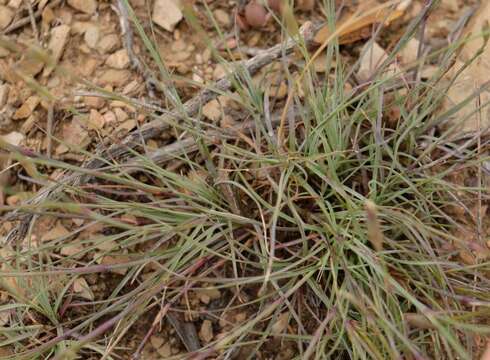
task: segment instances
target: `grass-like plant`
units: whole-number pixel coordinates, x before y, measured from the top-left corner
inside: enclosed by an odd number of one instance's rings
[[[56,168],[84,174],[89,181],[64,187],[58,197],[16,208],[37,215],[24,242],[6,245],[1,253],[3,265],[1,313],[8,313],[8,324],[0,327],[0,347],[16,350],[9,358],[91,358],[117,359],[140,353],[142,349],[126,349],[134,328],[144,331],[139,338],[141,346],[169,315],[187,313],[199,328],[203,319],[211,319],[220,334],[197,351],[198,357],[215,356],[220,359],[276,356],[281,347],[293,359],[388,359],[415,358],[474,359],[482,348],[476,339],[489,333],[490,266],[483,238],[471,243],[457,235],[464,219],[454,217],[453,207],[463,208],[469,219],[476,200],[485,201],[487,195],[481,182],[469,185],[453,180],[462,174],[479,177],[486,141],[483,134],[460,137],[440,126],[462,106],[440,112],[446,89],[442,81],[459,43],[429,56],[422,56],[415,66],[386,75],[385,69],[418,28],[423,16],[414,21],[387,60],[367,82],[349,89],[345,84],[352,82],[355,65],[345,65],[335,40],[325,46],[327,77],[311,70],[311,54],[299,40],[294,61],[283,61],[280,76],[288,86],[287,101],[275,99],[266,81],[258,82],[238,63],[229,62],[217,49],[212,49],[216,59],[226,68],[233,87],[221,94],[233,103],[236,123],[229,128],[205,120],[201,113],[168,124],[174,148],[164,143],[159,158],[151,157],[146,149],[127,149],[134,159],[102,159],[104,166],[96,171],[46,158],[17,154],[17,159],[38,169]],[[156,64],[153,77],[161,79],[166,102],[178,112],[184,108],[170,73],[132,12],[128,9],[136,30]],[[36,221],[47,217],[80,219],[67,235],[43,243],[35,242]],[[189,306],[187,301],[195,292],[212,286],[222,294],[209,307]],[[97,287],[94,301],[81,301],[71,289],[81,276]],[[417,69],[428,61],[438,63],[441,71],[423,82],[417,75]],[[246,322],[232,322],[226,314],[246,313]],[[474,260],[471,265],[460,260],[462,251]],[[132,102],[117,94],[105,93],[106,97]],[[150,118],[161,119],[161,112],[151,111]],[[187,20],[198,27],[191,13]],[[467,94],[469,104],[477,94]]]

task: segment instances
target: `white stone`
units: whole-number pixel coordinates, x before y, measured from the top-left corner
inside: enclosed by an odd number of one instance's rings
[[[130,62],[129,56],[128,55],[126,49],[120,49],[109,56],[106,61],[106,65],[116,69],[123,69],[127,68]]]
[[[176,25],[182,20],[183,16],[180,7],[180,3],[176,0],[155,0],[153,10],[152,19],[156,24],[160,26],[164,29],[171,32],[174,30]]]
[[[99,28],[95,25],[91,24],[86,29],[84,35],[84,40],[88,47],[92,48],[93,49],[95,48],[99,40],[100,34]]]
[[[97,49],[102,53],[109,53],[120,47],[119,36],[115,34],[109,34],[100,39],[100,40],[97,45]]]

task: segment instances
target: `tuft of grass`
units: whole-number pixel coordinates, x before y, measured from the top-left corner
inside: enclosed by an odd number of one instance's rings
[[[144,152],[132,151],[138,160],[131,170],[110,159],[103,171],[92,171],[49,159],[18,157],[41,170],[51,167],[89,174],[90,183],[66,188],[60,197],[23,210],[40,214],[23,244],[3,247],[1,255],[4,266],[0,281],[5,296],[0,313],[8,313],[8,325],[0,328],[0,346],[15,349],[11,358],[68,358],[97,356],[112,360],[137,349],[126,349],[134,328],[143,329],[140,340],[172,313],[188,313],[198,325],[207,317],[224,332],[198,350],[201,356],[219,354],[224,359],[236,356],[253,359],[259,351],[270,357],[280,347],[290,350],[290,359],[350,358],[354,359],[419,358],[472,359],[481,350],[474,338],[489,335],[490,264],[488,258],[478,258],[470,265],[463,263],[459,254],[470,245],[457,235],[463,219],[454,218],[451,207],[470,208],[475,198],[488,195],[482,185],[471,186],[453,181],[460,174],[472,175],[486,159],[476,141],[464,142],[438,127],[457,107],[443,114],[438,110],[445,96],[441,80],[459,44],[420,60],[438,62],[442,70],[427,81],[413,81],[413,69],[404,69],[387,77],[381,68],[369,83],[350,89],[345,85],[353,79],[352,66],[343,64],[338,45],[333,42],[325,48],[329,76],[321,76],[307,66],[310,55],[301,43],[297,44],[303,57],[281,64],[278,76],[289,88],[290,104],[284,112],[284,101],[273,98],[267,76],[258,82],[216,48],[211,50],[233,81],[234,89],[223,94],[234,102],[236,121],[254,125],[217,138],[218,124],[208,124],[202,115],[172,125],[172,140],[190,138],[196,146],[186,153],[169,154],[164,164],[157,164]],[[130,11],[136,30],[159,68],[154,77],[161,78],[167,102],[182,110],[182,99],[151,38]],[[42,243],[35,227],[48,218],[81,220],[68,233]],[[221,299],[205,310],[187,305],[189,295],[210,287],[220,290]],[[95,300],[82,300],[72,288],[79,278],[89,279]],[[416,19],[390,56],[391,60],[415,32],[421,19]],[[225,315],[238,312],[247,314],[246,322],[230,323]],[[278,120],[285,115],[287,120],[281,136]],[[189,24],[198,21],[188,13]]]

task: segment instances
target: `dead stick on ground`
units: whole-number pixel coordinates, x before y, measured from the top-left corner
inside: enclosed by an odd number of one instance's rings
[[[199,111],[201,107],[232,87],[231,77],[244,70],[252,75],[265,66],[284,55],[290,54],[298,44],[298,39],[291,38],[266,50],[252,58],[240,63],[234,73],[218,81],[214,85],[200,91],[195,97],[184,103],[181,110],[175,110],[158,118],[144,125],[139,129],[131,133],[118,144],[113,144],[106,149],[106,144],[99,145],[93,157],[83,164],[82,168],[92,170],[100,168],[108,164],[114,159],[118,159],[128,154],[130,149],[136,148],[144,141],[159,136],[162,132],[170,127],[169,123],[189,117],[195,116]],[[86,175],[72,173],[67,175],[59,181],[42,189],[31,199],[26,203],[33,205],[39,204],[48,199],[52,200],[68,186],[79,186],[88,180]],[[7,220],[21,220],[20,224],[7,235],[6,242],[10,243],[25,237],[33,216],[32,214],[19,214],[19,211],[15,211],[7,216]],[[312,45],[316,31],[319,27],[309,22],[301,26],[300,33],[306,46]]]
[[[122,0],[117,0],[117,12],[119,16],[120,20],[121,33],[122,33],[124,40],[124,45],[131,63],[132,67],[138,71],[143,77],[145,81],[148,94],[151,98],[155,97],[154,89],[155,87],[159,88],[159,83],[153,76],[149,70],[145,68],[145,67],[133,50],[133,32],[130,24],[128,10],[126,6]]]
[[[164,163],[184,154],[192,153],[199,150],[199,146],[194,137],[186,137],[151,152],[146,155],[150,162],[156,165],[161,165]],[[218,141],[227,137],[238,138],[237,134],[247,131],[255,130],[257,124],[254,119],[246,123],[235,126],[228,129],[224,129],[220,132],[214,130],[206,131],[202,138],[206,145],[213,143],[215,139]],[[121,165],[122,172],[130,174],[143,169],[148,160],[143,161],[141,158],[132,158]],[[275,128],[280,121],[280,115],[276,115],[271,121],[272,128]]]
[[[20,19],[9,26],[2,32],[4,35],[16,30],[31,22],[32,17],[33,18],[35,19],[41,16],[44,9],[44,8],[40,9],[39,9],[31,15],[25,17],[21,19]],[[61,0],[55,0],[45,6],[54,7],[61,3]]]
[[[28,10],[31,26],[37,42],[39,43],[40,39],[39,32],[37,26],[35,17],[31,2],[29,1],[31,0],[24,0],[24,2]]]

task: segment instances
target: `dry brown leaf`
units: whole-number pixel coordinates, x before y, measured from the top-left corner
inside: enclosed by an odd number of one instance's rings
[[[351,15],[351,14],[346,15],[340,19],[336,27],[339,28],[344,25],[352,22],[339,32],[339,44],[349,44],[364,38],[370,37],[372,32],[372,25],[377,24],[382,24],[387,25],[404,15],[406,10],[410,4],[411,0],[400,1],[400,3],[394,10],[387,8],[383,8],[374,13],[368,13],[365,15],[358,15],[356,20],[352,21]],[[317,33],[314,40],[317,44],[323,44],[332,35],[328,25],[324,25]]]
[[[487,45],[481,55],[463,71],[456,81],[449,89],[446,100],[443,107],[443,112],[460,103],[476,91],[488,81],[488,75],[490,71],[490,46]],[[488,31],[490,20],[490,1],[485,1],[475,13],[475,16],[469,24],[466,30],[467,35],[477,37],[465,43],[454,65],[447,75],[447,79],[453,78],[468,60],[470,60],[481,48],[484,43],[484,36],[477,36],[484,31]],[[490,91],[482,91],[479,99],[475,98],[466,106],[459,111],[450,119],[449,126],[455,125],[454,133],[469,132],[477,131],[490,125],[490,119],[488,107],[482,112],[476,111],[478,107],[478,102],[481,104],[487,104],[490,100]]]
[[[79,296],[87,300],[92,301],[94,300],[94,295],[87,282],[83,277],[76,278],[73,284],[73,291]]]

